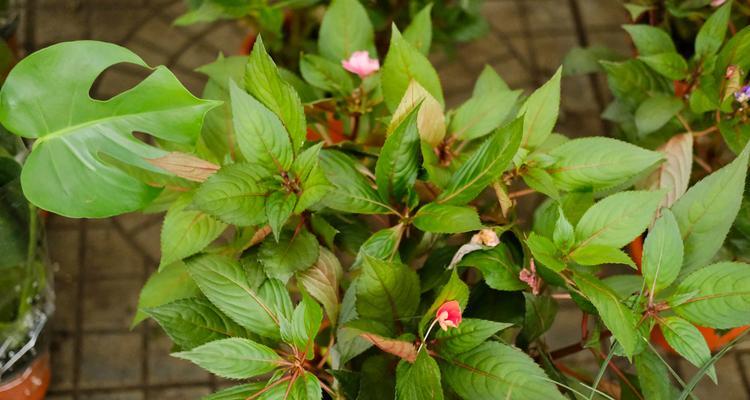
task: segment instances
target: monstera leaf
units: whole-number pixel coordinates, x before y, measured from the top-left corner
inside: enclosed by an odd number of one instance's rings
[[[138,140],[133,132],[147,133],[164,142],[193,144],[200,132],[204,116],[217,102],[198,99],[183,87],[172,73],[163,66],[158,67],[144,80],[134,87],[107,100],[92,99],[89,94],[96,78],[107,68],[118,63],[130,63],[149,68],[141,58],[123,47],[89,40],[57,44],[36,52],[19,63],[10,74],[0,93],[0,122],[16,135],[36,139],[21,176],[22,187],[27,198],[39,207],[70,217],[105,217],[139,209],[153,199],[161,190],[140,181],[115,165],[122,164],[162,174],[166,173],[146,160],[165,156],[167,152]]]

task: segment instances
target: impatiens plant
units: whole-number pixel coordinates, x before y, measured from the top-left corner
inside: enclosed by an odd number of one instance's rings
[[[25,195],[39,207],[71,217],[104,217],[137,210],[166,212],[161,231],[161,264],[142,290],[134,325],[151,317],[175,343],[175,355],[220,376],[243,381],[207,399],[506,399],[619,398],[627,393],[641,399],[687,398],[704,374],[716,380],[713,364],[726,349],[713,356],[695,324],[726,330],[750,324],[750,267],[720,250],[741,207],[750,147],[739,146],[736,158],[689,186],[688,176],[673,173],[685,159],[607,137],[569,138],[554,132],[560,104],[561,70],[528,96],[509,88],[491,67],[482,72],[469,99],[455,109],[446,108],[439,77],[427,58],[431,29],[393,28],[388,52],[379,58],[364,8],[355,0],[336,0],[357,13],[327,13],[322,24],[359,26],[359,30],[319,36],[318,54],[305,54],[300,61],[301,77],[279,70],[259,38],[250,56],[223,58],[199,69],[209,77],[202,101],[188,93],[165,67],[156,67],[142,83],[109,99],[92,99],[88,93],[97,77],[110,66],[124,61],[150,68],[130,50],[97,41],[56,44],[31,55],[15,66],[0,94],[0,122],[14,133],[34,141],[21,178]],[[582,340],[562,349],[549,348],[545,335],[555,318],[558,301],[572,302],[583,311]],[[701,370],[687,382],[673,373],[649,340],[656,325],[672,348]],[[602,362],[594,376],[578,372],[564,357],[586,348]],[[621,249],[646,232],[643,252],[632,257]],[[717,49],[750,47],[750,37],[738,35]],[[531,195],[545,198],[532,216],[520,211],[519,203],[535,204]],[[633,97],[650,95],[631,87]],[[610,368],[618,381],[603,377]]]

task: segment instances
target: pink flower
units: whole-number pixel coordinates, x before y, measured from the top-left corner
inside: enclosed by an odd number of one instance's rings
[[[342,66],[348,71],[356,74],[363,79],[366,77],[379,70],[380,66],[378,59],[370,59],[368,51],[354,51],[348,60],[342,60]]]
[[[461,309],[458,301],[453,300],[444,303],[439,307],[436,313],[436,319],[442,330],[447,331],[448,327],[457,328],[462,320]]]
[[[541,281],[536,273],[535,264],[533,258],[530,261],[530,270],[525,268],[520,271],[519,275],[519,279],[524,282],[528,284],[531,288],[534,295],[538,295],[540,291],[540,287]]]
[[[712,0],[710,4],[712,8],[713,7],[718,7],[722,5],[727,1],[725,0]]]

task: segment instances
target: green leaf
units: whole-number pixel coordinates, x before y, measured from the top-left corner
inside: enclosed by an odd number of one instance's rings
[[[380,197],[368,179],[358,171],[355,162],[345,154],[334,150],[323,150],[321,154],[321,167],[327,179],[335,187],[325,199],[325,203],[328,207],[344,212],[364,214],[385,214],[393,211]]]
[[[189,259],[186,263],[188,271],[207,298],[225,314],[241,325],[262,336],[273,338],[279,338],[279,322],[285,307],[273,296],[274,286],[280,285],[270,280],[257,287],[250,284],[247,274],[237,261],[223,256],[215,255],[202,255]]]
[[[245,384],[233,386],[219,391],[207,396],[203,397],[202,400],[245,400],[250,397],[255,393],[265,388],[266,382],[253,382]]]
[[[679,317],[675,316],[671,316],[658,319],[659,325],[664,337],[669,345],[678,353],[695,366],[699,368],[708,363],[711,358],[711,352],[702,333],[694,325]],[[711,366],[707,373],[715,383],[717,380],[715,368]]]
[[[630,16],[633,21],[637,20],[641,15],[647,11],[652,10],[654,6],[647,6],[634,3],[627,3],[623,4]]]
[[[459,354],[453,358],[446,361],[443,366],[443,377],[450,387],[460,396],[465,399],[480,400],[512,399],[516,400],[565,399],[544,372],[528,355],[513,347],[497,342],[486,342],[470,351]]]
[[[293,151],[289,136],[280,119],[270,110],[235,84],[234,81],[230,81],[230,91],[234,130],[239,147],[244,157],[248,162],[261,165],[275,171],[287,171],[291,165],[293,158]]]
[[[562,256],[553,242],[553,241],[534,232],[532,232],[527,239],[526,243],[534,258],[548,268],[549,268],[556,272],[560,272],[566,268],[566,264],[562,260]]]
[[[480,97],[484,95],[490,95],[491,93],[509,91],[510,89],[503,79],[499,76],[492,66],[488,65],[485,65],[476,82],[473,90],[472,97]]]
[[[185,265],[181,260],[165,266],[158,271],[153,273],[146,282],[141,290],[138,302],[138,311],[131,324],[131,329],[149,316],[143,311],[146,309],[160,306],[176,300],[193,297],[200,295],[200,290],[191,277],[188,272]]]
[[[418,82],[412,80],[409,85],[398,107],[391,117],[391,121],[388,128],[388,135],[392,132],[394,127],[398,127],[409,114],[412,111],[418,108],[417,121],[417,126],[422,144],[426,147],[427,145],[431,149],[438,146],[444,139],[446,132],[446,127],[445,116],[443,112],[443,106],[434,99]]]
[[[179,300],[153,308],[146,309],[145,312],[159,324],[176,345],[183,349],[188,350],[215,340],[246,335],[244,329],[223,314],[207,300],[196,298],[189,298]]]
[[[575,262],[581,265],[592,265],[594,266],[604,264],[620,264],[627,265],[635,269],[636,269],[636,265],[628,255],[618,248],[605,245],[596,245],[589,244],[582,247],[576,248],[573,252],[569,254],[570,258]]]
[[[258,258],[265,270],[268,276],[286,282],[296,272],[303,271],[315,263],[319,255],[319,245],[315,236],[306,229],[303,228],[296,232],[292,230],[287,230],[282,233],[278,242],[267,240],[261,245]]]
[[[420,51],[423,55],[428,56],[432,40],[432,26],[431,11],[433,6],[432,2],[420,10],[412,19],[410,25],[403,31],[403,36],[412,46]]]
[[[251,95],[274,113],[281,121],[290,136],[294,154],[302,146],[306,135],[306,125],[304,113],[300,98],[292,86],[282,78],[277,67],[266,51],[260,35],[256,40],[245,71],[245,87]]]
[[[319,250],[319,254],[318,259],[314,265],[303,272],[297,274],[297,282],[303,286],[308,293],[322,304],[327,314],[332,326],[335,326],[338,318],[340,304],[339,293],[339,283],[343,274],[343,269],[337,257],[329,250],[321,246]]]
[[[647,237],[643,246],[642,265],[641,270],[649,292],[655,294],[671,285],[679,274],[683,261],[683,253],[684,249],[679,227],[672,212],[663,208],[661,217],[656,220]]]
[[[437,331],[436,336],[439,353],[448,356],[457,355],[472,350],[483,343],[498,332],[513,325],[513,324],[470,318],[464,318],[459,326],[445,331],[441,330]]]
[[[271,348],[247,339],[237,338],[230,338],[210,342],[189,351],[173,353],[172,356],[190,361],[216,375],[231,379],[244,379],[267,373],[279,367],[282,360]]]
[[[419,281],[415,272],[408,267],[400,263],[391,263],[366,256],[364,260],[360,277],[356,280],[356,309],[359,317],[380,321],[390,325],[404,323],[415,315],[419,302]]]
[[[355,260],[351,268],[355,269],[359,268],[365,256],[368,256],[387,261],[399,260],[398,248],[405,230],[404,224],[399,224],[390,228],[380,230],[370,236],[360,247]]]
[[[576,248],[592,245],[600,245],[620,248],[624,246],[645,230],[651,222],[660,202],[664,196],[664,192],[658,191],[653,192],[645,191],[627,191],[608,196],[589,208],[578,223],[575,230],[577,243]]]
[[[350,74],[342,67],[340,63],[335,63],[318,55],[305,54],[300,61],[300,70],[304,79],[315,87],[341,95],[348,95],[352,92],[354,85]]]
[[[604,323],[624,350],[628,357],[634,355],[638,347],[640,340],[636,327],[638,321],[634,312],[630,309],[620,302],[618,295],[596,277],[586,273],[575,273],[573,277],[576,284],[581,291],[596,308],[600,316]]]
[[[292,315],[291,321],[281,320],[281,333],[282,339],[288,343],[293,344],[298,350],[307,352],[310,359],[314,356],[311,346],[320,328],[323,316],[323,312],[320,306],[309,296],[303,294],[302,299],[295,309]]]
[[[381,355],[367,357],[362,364],[360,375],[360,385],[357,400],[393,400],[395,397],[395,381],[393,372],[392,371],[392,359]]]
[[[436,203],[459,205],[466,204],[480,194],[486,187],[499,178],[510,163],[519,148],[523,132],[521,119],[517,119],[510,124],[499,129],[486,140],[482,144],[460,168],[454,173],[445,189],[437,198]]]
[[[479,96],[474,96],[458,108],[450,123],[449,130],[457,138],[465,140],[470,140],[482,137],[490,133],[501,125],[508,117],[514,111],[514,107],[520,95],[520,91],[492,91],[494,92],[484,93]]]
[[[458,301],[462,311],[466,307],[469,296],[469,288],[461,279],[455,269],[453,269],[449,280],[440,290],[431,305],[425,312],[419,324],[419,330],[420,336],[424,336],[425,331],[430,322],[434,319],[437,311],[443,304],[449,301]]]
[[[562,72],[561,66],[549,81],[531,94],[519,111],[519,116],[523,114],[523,138],[521,143],[521,147],[529,149],[535,148],[544,142],[551,134],[557,120],[560,106],[560,84]]]
[[[638,59],[642,61],[655,71],[667,78],[674,80],[681,80],[686,78],[689,71],[687,62],[681,55],[675,52],[663,53],[643,56],[639,56]]]
[[[292,167],[292,171],[296,179],[299,183],[301,193],[298,193],[298,200],[293,213],[300,213],[305,210],[321,201],[332,189],[332,187],[320,166],[320,153],[323,143],[321,142],[302,151],[294,161]]]
[[[750,65],[750,27],[745,27],[736,34],[732,36],[722,48],[717,58],[715,70],[724,72],[729,65],[735,65],[743,70],[747,70]]]
[[[279,399],[290,400],[320,400],[322,396],[320,383],[316,377],[310,372],[305,372],[304,376],[300,376],[294,380],[281,383],[272,387],[270,385],[274,383],[274,380],[269,381],[265,388],[271,388],[256,397],[250,396],[251,398],[259,400],[275,400]]]
[[[412,80],[417,82],[444,107],[444,100],[439,77],[427,58],[402,37],[397,28],[393,25],[390,47],[385,59],[381,73],[381,83],[385,105],[393,112],[398,106]],[[351,20],[346,22],[351,25]]]
[[[465,267],[469,266],[479,269],[482,273],[485,283],[490,287],[496,290],[507,291],[513,291],[526,289],[527,285],[520,281],[518,277],[522,267],[514,261],[510,250],[503,242],[494,247],[489,249],[479,251],[475,251],[467,255],[459,262],[458,266]]]
[[[624,59],[622,55],[615,51],[607,47],[599,45],[595,45],[584,48],[576,47],[569,50],[562,61],[563,73],[564,76],[575,76],[603,72],[603,69],[600,63],[601,60],[610,61],[618,61]]]
[[[671,53],[676,52],[675,46],[669,34],[660,28],[642,24],[636,25],[623,25],[623,27],[628,33],[633,41],[641,56],[645,56],[662,53]]]
[[[522,336],[527,343],[531,343],[535,340],[540,337],[551,328],[557,313],[558,306],[556,301],[551,297],[546,295],[536,296],[528,292],[524,292],[525,302],[525,311],[524,322],[522,330]]]
[[[376,56],[373,27],[366,10],[357,0],[334,0],[327,9],[320,27],[318,38],[318,47],[321,55],[338,64],[343,60],[348,59],[351,54],[356,51],[368,51],[371,56]]]
[[[558,249],[567,250],[573,246],[575,242],[574,226],[569,222],[564,213],[563,207],[558,207],[558,218],[555,224],[553,235],[553,242]]]
[[[36,140],[32,151],[26,159],[21,181],[26,198],[38,207],[69,217],[106,217],[140,209],[152,201],[162,190],[142,182],[107,159],[113,159],[128,166],[160,174],[166,173],[146,161],[165,156],[168,152],[140,141],[133,135],[134,131],[145,132],[167,144],[192,145],[198,137],[205,114],[219,103],[197,99],[183,87],[172,73],[163,66],[158,67],[144,80],[134,87],[108,100],[96,100],[88,96],[93,83],[103,71],[115,64],[128,63],[149,68],[137,55],[118,45],[92,41],[78,41],[53,45],[32,54],[20,61],[8,76],[0,92],[0,123],[14,134]]]
[[[683,276],[705,265],[711,260],[721,247],[728,232],[740,209],[748,163],[748,154],[750,147],[746,147],[743,151],[734,161],[704,178],[689,189],[672,207],[673,212],[681,231],[685,252],[681,275]]]
[[[161,257],[159,267],[160,269],[199,252],[217,238],[227,228],[225,224],[200,211],[192,210],[188,208],[192,200],[192,195],[183,195],[170,207],[165,216],[161,232]]]
[[[399,200],[405,196],[408,190],[412,189],[419,169],[419,160],[420,138],[417,123],[418,107],[411,110],[408,114],[390,134],[386,139],[381,150],[375,169],[378,191],[383,199],[393,198]]]
[[[689,275],[678,285],[676,290],[670,298],[670,303],[677,314],[691,322],[703,326],[721,329],[728,329],[750,324],[750,279],[750,265],[736,262],[721,262],[703,268]]]
[[[443,400],[443,391],[441,383],[440,370],[436,361],[425,351],[419,352],[415,362],[411,364],[403,360],[399,362],[396,371],[396,398],[408,400]]]
[[[546,195],[554,199],[559,199],[560,193],[555,185],[555,181],[549,173],[542,168],[536,167],[529,167],[522,176],[523,180],[530,188]]]
[[[266,221],[265,204],[269,190],[266,182],[270,177],[266,168],[257,164],[239,163],[226,166],[213,175],[199,187],[193,199],[195,206],[200,210],[220,219],[227,223],[242,226],[250,226],[262,224]]]
[[[731,0],[716,10],[705,22],[697,34],[695,41],[695,53],[697,58],[703,58],[717,53],[724,41],[729,22],[732,6]]]
[[[666,399],[672,397],[672,386],[670,383],[670,377],[668,367],[660,358],[657,354],[649,350],[640,353],[634,357],[634,362],[643,396],[645,400],[657,400]]]
[[[628,143],[613,139],[602,137],[592,137],[571,140],[553,149],[549,154],[557,160],[552,166],[547,168],[559,189],[567,191],[601,191],[627,183],[641,173],[655,166],[664,157],[658,153],[643,149]]]
[[[434,203],[429,203],[418,210],[414,217],[413,223],[415,227],[425,232],[444,233],[459,233],[478,230],[483,227],[478,214],[474,208],[467,206],[459,206]]]
[[[656,95],[643,102],[638,108],[635,113],[635,122],[639,135],[644,136],[658,130],[664,126],[682,110],[683,104],[679,98],[667,95]]]
[[[644,62],[634,59],[630,59],[622,62],[616,62],[602,61],[601,63],[607,74],[608,82],[613,95],[622,103],[633,109],[634,109],[648,97],[650,93],[664,92],[668,93],[673,90],[672,85],[668,80],[652,71]]]
[[[297,197],[292,193],[288,193],[281,191],[271,192],[266,201],[265,208],[266,215],[275,238],[278,242],[282,228],[294,211],[297,200]]]

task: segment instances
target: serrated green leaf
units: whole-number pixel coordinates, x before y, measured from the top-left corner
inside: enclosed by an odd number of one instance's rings
[[[623,29],[627,31],[634,43],[640,55],[646,56],[655,54],[676,52],[675,46],[669,34],[662,29],[642,24],[636,25],[623,25]]]
[[[269,177],[267,168],[255,164],[239,163],[223,167],[200,186],[193,197],[194,205],[200,210],[220,219],[227,223],[242,226],[250,226],[262,224],[266,221],[265,207],[266,197],[269,191],[266,181]]]
[[[187,209],[192,199],[192,195],[183,195],[170,207],[165,216],[161,232],[161,255],[159,269],[195,254],[200,251],[216,239],[227,228],[225,224],[200,211]]]
[[[470,351],[465,352],[445,361],[443,365],[443,377],[450,387],[460,396],[465,399],[480,400],[491,400],[511,398],[515,400],[564,399],[562,395],[540,367],[527,355],[515,348],[498,342],[486,342]]]
[[[265,387],[266,382],[255,382],[234,386],[224,389],[202,398],[202,400],[245,400]]]
[[[322,142],[306,149],[299,154],[292,165],[292,171],[300,186],[301,193],[297,193],[298,200],[294,210],[295,213],[301,213],[322,200],[333,188],[326,177],[320,165],[320,151],[322,147]]]
[[[437,203],[458,205],[465,204],[480,194],[486,187],[499,178],[507,167],[518,150],[523,133],[523,123],[520,118],[510,124],[499,129],[486,140],[482,144],[460,168],[454,173],[444,191],[438,196]]]
[[[648,67],[644,62],[634,59],[630,59],[622,62],[618,62],[600,61],[607,74],[608,81],[611,91],[619,101],[633,110],[648,97],[650,93],[664,92],[668,93],[673,90],[672,85],[667,79],[659,75]]]
[[[244,157],[248,162],[261,165],[273,171],[287,171],[291,165],[294,154],[290,138],[279,117],[253,97],[237,86],[233,81],[229,82],[234,130],[239,147]]]
[[[716,10],[705,22],[701,27],[695,39],[695,51],[696,57],[701,58],[716,54],[724,41],[729,22],[732,6],[731,0]]]
[[[642,61],[655,71],[665,77],[674,80],[681,80],[686,78],[689,71],[687,61],[678,53],[673,52],[669,53],[663,53],[640,56],[637,58]]]
[[[715,69],[719,71],[725,71],[729,65],[735,65],[743,70],[747,70],[750,65],[750,37],[750,27],[745,27],[736,34],[732,36],[722,48],[718,56]]]
[[[443,400],[443,391],[441,383],[440,370],[436,361],[426,351],[420,351],[413,365],[403,360],[399,362],[396,371],[396,399],[411,400]]]
[[[389,110],[394,111],[398,106],[405,93],[410,82],[414,79],[426,90],[444,107],[444,100],[439,77],[427,58],[423,55],[406,40],[402,36],[397,28],[393,25],[390,47],[385,59],[381,73],[381,84],[384,100]]]
[[[679,317],[675,316],[669,316],[658,319],[659,326],[668,344],[678,353],[695,366],[699,368],[708,363],[711,358],[711,352],[701,332],[694,325]],[[715,368],[712,365],[707,372],[713,381],[717,381]]]
[[[189,351],[173,353],[172,356],[190,361],[203,368],[221,377],[232,379],[244,379],[270,372],[281,365],[282,360],[271,348],[247,339],[237,338],[230,338],[210,342]]]
[[[636,269],[636,265],[628,255],[618,248],[605,245],[588,244],[582,247],[578,247],[568,255],[575,262],[582,265],[590,265],[594,266],[604,264],[624,264]]]
[[[188,298],[179,300],[153,308],[149,308],[144,311],[158,323],[175,344],[183,349],[188,350],[209,342],[216,340],[245,335],[244,329],[222,313],[208,301],[200,298]]]
[[[432,23],[431,12],[433,4],[431,3],[422,8],[413,18],[411,22],[407,28],[403,31],[403,37],[424,55],[428,57],[432,39]]]
[[[272,230],[275,239],[278,241],[282,228],[293,212],[298,198],[292,193],[288,193],[281,191],[272,192],[267,198],[265,205],[265,211],[268,222]]]
[[[496,290],[509,291],[523,290],[527,287],[525,283],[521,282],[518,277],[521,267],[514,261],[510,251],[506,244],[501,243],[492,248],[473,252],[465,256],[458,264],[458,266],[465,267],[469,266],[479,269],[482,273],[485,283],[490,287]]]
[[[736,262],[721,262],[703,268],[689,275],[681,282],[669,300],[676,314],[698,325],[720,329],[728,329],[750,324],[750,279],[750,265]]]
[[[445,116],[443,112],[443,106],[439,103],[417,82],[412,79],[398,107],[394,112],[391,118],[388,129],[389,134],[403,122],[410,112],[419,107],[417,118],[417,125],[419,133],[423,146],[431,149],[438,146],[444,139],[446,132],[446,127]]]
[[[663,208],[661,217],[656,220],[644,243],[641,270],[649,292],[655,294],[671,285],[679,274],[683,261],[683,253],[684,249],[679,227],[672,212]]]
[[[558,218],[555,224],[553,235],[553,242],[558,249],[567,250],[571,248],[575,242],[574,226],[568,221],[561,206],[558,209]]]
[[[352,91],[354,86],[350,74],[342,67],[340,63],[335,63],[318,55],[305,54],[300,61],[300,70],[304,79],[312,85],[318,88],[340,95],[349,95]]]
[[[405,196],[408,190],[412,188],[416,179],[419,168],[419,161],[420,137],[417,123],[418,107],[411,110],[387,138],[381,150],[376,165],[375,171],[378,190],[382,198],[387,199],[391,198],[399,200]]]
[[[641,173],[655,166],[663,157],[659,153],[643,149],[628,143],[613,139],[602,137],[591,137],[571,140],[550,151],[550,155],[556,159],[555,163],[547,169],[560,190],[571,191],[597,191],[609,189],[628,182]]]
[[[611,332],[617,341],[622,347],[628,357],[634,355],[639,344],[640,339],[636,327],[638,321],[636,316],[631,309],[622,304],[618,295],[596,277],[586,273],[575,273],[573,278],[577,286],[595,307],[604,323]]]
[[[476,82],[473,89],[472,97],[479,97],[497,92],[508,91],[510,89],[503,79],[499,76],[492,66],[488,65],[485,65]]]
[[[309,295],[303,295],[302,300],[295,308],[290,321],[281,320],[281,336],[284,341],[294,345],[299,350],[308,353],[309,360],[315,357],[311,347],[321,325],[323,316],[323,312],[320,306]]]
[[[524,292],[525,304],[525,313],[522,331],[522,336],[527,343],[531,343],[550,329],[557,313],[558,306],[556,301],[551,297],[547,295],[536,296],[531,293]]]
[[[644,191],[628,191],[614,194],[603,199],[587,210],[575,228],[576,236],[576,248],[584,247],[590,245],[600,245],[621,248],[631,241],[648,227],[665,193],[658,190],[654,192]]]
[[[474,208],[467,206],[459,206],[435,203],[429,203],[418,210],[414,217],[413,222],[414,226],[421,230],[426,232],[445,233],[458,233],[478,230],[483,227],[478,214]]]
[[[682,101],[677,97],[666,95],[656,95],[643,102],[636,111],[635,116],[635,122],[639,135],[644,136],[658,130],[668,123],[673,118],[678,114],[683,107]]]
[[[112,65],[125,62],[149,69],[143,60],[125,48],[113,44],[91,41],[74,41],[50,46],[28,56],[19,62],[8,76],[0,92],[0,120],[3,126],[16,135],[36,140],[33,149],[26,159],[21,181],[26,198],[38,207],[69,217],[107,217],[139,209],[145,206],[159,194],[161,189],[144,183],[107,159],[113,159],[126,166],[159,174],[167,173],[146,161],[165,156],[168,152],[140,141],[133,136],[134,131],[146,132],[164,143],[188,146],[194,144],[200,132],[204,115],[219,103],[197,99],[183,87],[172,73],[163,66],[155,68],[147,78],[134,87],[108,100],[92,99],[89,94],[92,85],[98,76]]]
[[[521,143],[521,147],[529,149],[535,148],[541,144],[549,137],[556,123],[559,112],[560,102],[560,84],[562,73],[562,68],[560,67],[549,81],[531,94],[519,111],[519,116],[523,114],[523,138]]]
[[[372,56],[376,56],[373,27],[366,10],[357,0],[334,0],[327,9],[318,33],[318,49],[323,56],[335,63],[339,63],[343,60],[348,59],[351,54],[356,51],[367,51]]]
[[[320,157],[322,169],[327,179],[335,187],[324,201],[328,207],[345,212],[365,214],[385,214],[393,211],[380,197],[370,181],[358,171],[353,160],[343,153],[332,150],[323,150]]]
[[[252,96],[275,114],[281,121],[290,137],[295,155],[304,142],[306,134],[306,125],[304,112],[300,98],[292,86],[282,79],[278,69],[266,50],[260,35],[256,40],[245,71],[245,87]]]
[[[734,161],[704,178],[689,189],[671,208],[680,228],[684,245],[684,258],[681,276],[688,274],[707,264],[714,256],[721,247],[730,228],[740,209],[748,163],[748,154],[750,147],[746,147],[743,151]]]
[[[546,237],[533,232],[532,232],[526,241],[526,243],[534,258],[548,268],[552,269],[554,271],[559,272],[565,269],[566,265],[562,260],[562,256],[552,241]]]
[[[449,131],[457,138],[465,140],[473,140],[484,136],[490,133],[501,125],[511,114],[514,110],[515,106],[521,91],[506,91],[494,91],[486,93],[471,98],[457,109],[450,122]]]
[[[436,335],[438,350],[440,354],[451,355],[457,355],[472,350],[483,343],[498,332],[513,325],[513,324],[470,318],[464,318],[459,326],[445,331],[439,330]]]
[[[249,283],[247,274],[237,261],[223,256],[215,255],[202,255],[189,259],[186,263],[188,271],[207,298],[225,314],[241,325],[262,336],[273,338],[279,338],[279,322],[284,314],[283,310],[287,307],[273,295],[272,286],[277,285],[271,280],[265,282],[260,288],[256,289]],[[287,296],[286,302],[291,303]]]
[[[366,256],[362,266],[362,272],[356,283],[356,309],[358,317],[381,321],[391,326],[395,324],[402,324],[414,316],[419,304],[419,281],[415,272],[408,267],[400,263],[391,263]]]
[[[556,186],[555,180],[552,177],[546,170],[536,167],[529,167],[522,176],[523,180],[530,188],[546,195],[554,199],[559,199],[560,194]]]
[[[299,231],[287,230],[282,232],[278,242],[270,240],[265,240],[261,246],[258,257],[268,276],[286,282],[294,273],[303,271],[315,263],[319,255],[319,245],[315,236],[305,229],[300,229]]]
[[[131,329],[149,316],[143,310],[150,308],[156,307],[181,299],[193,297],[200,295],[200,290],[191,277],[188,272],[185,265],[182,261],[177,261],[162,268],[158,271],[153,273],[146,282],[141,290],[138,302],[138,310],[131,324]]]
[[[634,361],[641,389],[645,400],[657,400],[666,399],[672,397],[672,388],[670,381],[668,366],[662,361],[658,355],[651,351],[647,350],[635,356]]]
[[[343,269],[337,257],[329,250],[320,246],[318,259],[314,265],[306,270],[297,274],[297,282],[302,285],[308,293],[322,304],[332,325],[335,326],[338,319],[339,309],[339,283],[343,274]]]
[[[428,325],[433,320],[438,309],[445,303],[453,300],[458,301],[461,309],[464,310],[468,302],[469,294],[469,287],[461,279],[455,269],[451,273],[450,278],[446,284],[441,288],[432,304],[425,312],[419,324],[419,332],[421,336],[423,336]]]
[[[404,224],[399,224],[393,227],[380,230],[369,237],[360,247],[355,260],[352,265],[352,269],[358,269],[363,261],[365,256],[369,256],[386,261],[401,261],[398,252],[399,245],[405,229]]]
[[[375,356],[371,356],[364,360],[361,368],[360,377],[360,385],[357,400],[393,400],[395,397],[395,376],[392,372],[391,359],[380,354]]]

